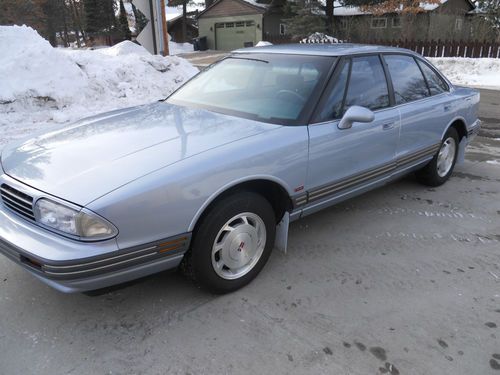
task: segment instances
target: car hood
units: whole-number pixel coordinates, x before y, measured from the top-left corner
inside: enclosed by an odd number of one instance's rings
[[[162,102],[116,111],[82,120],[69,127],[39,136],[21,143],[8,146],[2,153],[2,165],[6,174],[37,189],[78,204],[84,205],[127,183],[159,169],[213,148],[273,129],[277,126],[215,113],[208,111],[177,106]]]

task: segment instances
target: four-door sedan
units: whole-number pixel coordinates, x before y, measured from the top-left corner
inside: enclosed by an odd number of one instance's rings
[[[456,162],[463,159],[465,147],[479,130],[478,110],[479,93],[473,89],[455,87],[421,56],[404,49],[340,44],[259,47],[235,51],[228,57],[199,74],[162,102],[111,112],[82,120],[68,127],[4,148],[1,157],[0,251],[44,282],[63,292],[90,291],[180,266],[209,290],[222,293],[236,290],[251,281],[265,265],[273,247],[285,248],[289,222],[386,183],[414,171],[422,183],[433,186],[441,185],[449,178]]]

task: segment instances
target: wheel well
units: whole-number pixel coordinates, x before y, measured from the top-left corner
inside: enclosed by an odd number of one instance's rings
[[[277,223],[281,220],[286,211],[291,210],[293,205],[290,197],[287,191],[278,183],[268,180],[264,180],[254,180],[241,183],[231,187],[220,194],[207,206],[197,221],[195,227],[196,228],[203,218],[218,201],[232,194],[242,191],[249,191],[257,193],[263,196],[271,205],[275,213]]]
[[[454,127],[457,132],[459,137],[459,141],[460,141],[465,137],[467,137],[467,131],[465,123],[461,120],[457,120],[453,122],[450,127]]]

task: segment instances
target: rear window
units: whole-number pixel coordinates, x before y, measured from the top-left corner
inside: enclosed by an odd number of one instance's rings
[[[401,104],[413,101],[427,97],[430,95],[422,73],[413,57],[401,55],[385,55],[384,58],[387,64],[392,81],[396,104]]]
[[[417,59],[417,61],[423,72],[428,84],[431,95],[436,95],[448,91],[448,86],[444,80],[431,68],[424,62]]]

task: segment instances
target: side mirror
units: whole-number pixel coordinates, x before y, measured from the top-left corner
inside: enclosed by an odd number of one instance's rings
[[[353,123],[356,122],[368,123],[373,121],[375,117],[374,113],[369,109],[364,107],[358,106],[351,106],[345,113],[338,125],[338,129],[347,129],[351,128]]]

